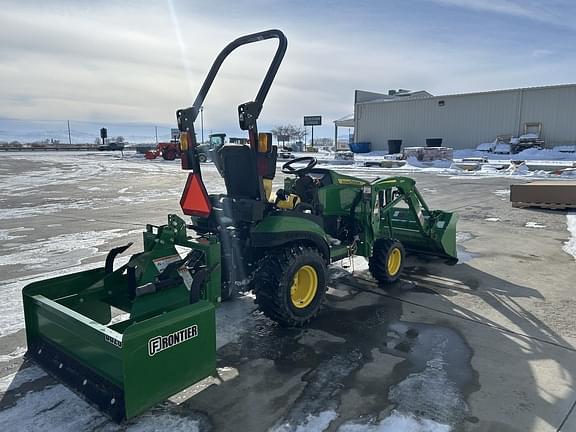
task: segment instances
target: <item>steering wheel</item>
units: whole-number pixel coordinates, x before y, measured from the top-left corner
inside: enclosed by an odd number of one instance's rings
[[[298,176],[302,176],[308,173],[315,167],[317,163],[317,159],[314,157],[300,157],[287,162],[283,165],[281,171],[285,174],[294,174]],[[296,169],[292,165],[298,163],[308,163],[304,167]]]

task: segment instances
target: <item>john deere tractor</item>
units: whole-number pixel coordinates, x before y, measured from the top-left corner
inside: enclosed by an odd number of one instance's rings
[[[315,157],[296,158],[281,166],[286,177],[282,188],[272,191],[278,152],[269,133],[258,133],[257,120],[288,43],[280,30],[269,30],[239,38],[228,45],[218,56],[191,107],[177,111],[182,167],[189,174],[180,202],[183,213],[192,217],[188,223],[176,215],[169,215],[166,226],[148,225],[143,235],[144,250],[131,256],[126,264],[119,266],[113,263],[131,244],[110,251],[103,267],[33,283],[24,288],[23,294],[29,357],[118,421],[135,416],[162,400],[216,372],[215,310],[221,302],[241,291],[254,291],[257,305],[266,316],[284,326],[303,326],[319,313],[326,294],[328,265],[357,255],[368,258],[371,275],[385,287],[401,278],[406,253],[434,255],[452,262],[456,260],[455,236],[456,214],[429,209],[410,178],[396,177],[368,181],[318,167]],[[214,162],[225,182],[226,194],[208,194],[202,176],[198,145],[195,139],[194,122],[223,60],[238,46],[273,38],[279,39],[277,50],[255,99],[238,106],[239,126],[248,132],[249,144],[225,144],[214,154]]]

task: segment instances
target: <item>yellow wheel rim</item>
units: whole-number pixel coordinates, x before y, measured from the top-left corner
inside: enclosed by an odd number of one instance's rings
[[[387,262],[388,272],[390,276],[395,276],[399,272],[401,265],[402,257],[401,252],[398,248],[394,248],[389,254]]]
[[[305,308],[311,304],[317,292],[318,278],[316,271],[312,266],[306,265],[298,269],[294,276],[290,294],[292,303],[297,308]]]

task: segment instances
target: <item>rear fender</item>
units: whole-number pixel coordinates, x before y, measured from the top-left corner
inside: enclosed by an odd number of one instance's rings
[[[319,250],[328,262],[330,259],[330,250],[324,230],[319,224],[304,216],[296,215],[274,215],[266,218],[253,228],[250,235],[251,243],[252,247],[259,248],[268,248],[280,246],[298,241],[308,242],[314,244]]]

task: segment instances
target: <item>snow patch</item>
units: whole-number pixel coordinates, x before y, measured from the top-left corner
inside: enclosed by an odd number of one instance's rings
[[[527,175],[529,171],[529,169],[527,165],[523,162],[519,164],[511,164],[506,170],[507,173],[511,175]]]
[[[337,413],[331,409],[327,411],[323,411],[316,415],[308,414],[308,415],[302,424],[294,425],[286,423],[272,429],[273,432],[318,432],[326,430],[332,421],[337,417]]]
[[[399,383],[391,388],[389,392],[389,400],[396,404],[397,412],[409,415],[416,413],[423,419],[431,419],[441,421],[447,424],[456,424],[465,417],[469,409],[457,385],[448,375],[447,364],[448,338],[443,335],[433,335],[433,341],[430,360],[426,361],[424,370],[412,373]]]
[[[133,423],[121,427],[113,423],[109,419],[73,393],[64,386],[60,384],[37,392],[29,392],[23,397],[17,400],[16,404],[0,412],[0,424],[10,424],[12,430],[43,431],[52,430],[75,432],[81,430],[94,430],[113,431],[122,430],[138,432],[167,431],[182,432],[200,432],[200,420],[193,418],[188,418],[166,413],[149,413],[140,417]],[[25,371],[21,371],[17,374],[21,374]]]
[[[576,259],[576,213],[568,213],[566,217],[567,217],[567,229],[571,234],[571,238],[563,244],[563,250],[567,253],[571,255]]]
[[[159,414],[150,413],[139,417],[137,423],[127,427],[126,432],[156,432],[160,431],[181,432],[200,432],[200,421],[196,419],[183,417],[167,413]],[[117,430],[115,426],[109,430]]]
[[[459,243],[465,242],[472,239],[473,237],[471,233],[467,232],[457,232],[456,235],[456,242]]]
[[[24,327],[24,318],[22,310],[22,296],[21,292],[24,286],[31,283],[41,281],[50,278],[60,276],[79,271],[91,269],[102,266],[102,263],[92,263],[37,275],[28,278],[10,279],[0,283],[0,291],[2,294],[2,300],[0,303],[0,337],[15,333]]]
[[[0,220],[23,218],[56,213],[66,210],[79,209],[89,209],[94,207],[94,201],[86,200],[79,200],[81,201],[66,203],[52,203],[27,207],[9,208],[0,210]]]
[[[15,349],[15,350],[8,354],[4,354],[0,355],[0,363],[9,362],[13,360],[22,357],[26,352],[26,348],[24,347],[20,347],[20,346]]]
[[[34,229],[35,228],[31,228],[19,227],[20,228],[0,229],[0,241],[11,240],[13,239],[27,237],[24,235],[12,235],[11,233],[21,232],[28,231],[33,231]]]
[[[489,217],[484,219],[487,221],[492,222],[496,222],[500,221],[500,218],[496,217]]]
[[[532,228],[546,228],[546,225],[541,224],[537,222],[530,222],[532,221],[525,223],[525,227]]]
[[[103,231],[91,231],[69,234],[64,234],[31,243],[26,243],[18,246],[15,253],[0,256],[0,266],[25,264],[24,269],[27,270],[43,268],[60,269],[81,264],[84,259],[105,253],[98,251],[98,247],[113,239],[141,232],[134,230],[126,232],[122,229],[112,229]]]
[[[510,194],[510,190],[508,189],[503,189],[501,190],[497,190],[493,192],[495,194],[499,196],[509,196]]]
[[[342,425],[337,432],[451,432],[450,426],[433,421],[429,419],[420,419],[410,415],[404,415],[394,410],[391,415],[378,423],[359,424],[350,422]]]

